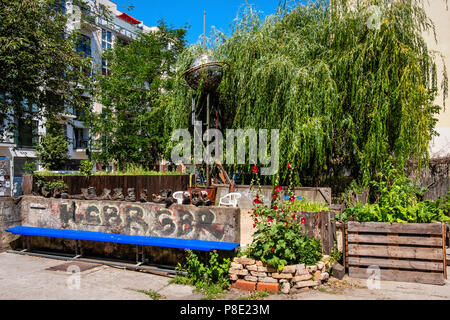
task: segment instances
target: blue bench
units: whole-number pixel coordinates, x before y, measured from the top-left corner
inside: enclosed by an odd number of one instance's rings
[[[116,243],[133,245],[150,246],[183,249],[188,249],[201,251],[222,250],[229,251],[233,250],[239,246],[239,243],[220,242],[210,241],[182,239],[151,237],[116,234],[85,231],[81,231],[57,229],[40,228],[34,227],[19,226],[5,230],[6,231],[16,235],[46,237],[80,240],[104,242]]]
[[[136,245],[136,262],[135,271],[139,268],[143,269],[169,273],[178,273],[172,270],[162,269],[147,269],[141,266],[146,263],[144,246],[194,250],[208,252],[206,251],[217,250],[232,251],[240,245],[239,243],[222,242],[182,239],[138,236],[106,233],[86,231],[82,231],[42,228],[21,226],[4,230],[13,234],[24,236],[27,241],[23,239],[24,249],[20,252],[14,250],[14,253],[28,254],[53,258],[52,256],[35,253],[30,253],[31,249],[30,242],[28,237],[46,237],[76,240],[76,248],[75,257],[68,260],[79,259],[83,257],[83,246],[80,247],[80,241],[92,241]],[[110,263],[102,263],[108,265],[115,265]]]

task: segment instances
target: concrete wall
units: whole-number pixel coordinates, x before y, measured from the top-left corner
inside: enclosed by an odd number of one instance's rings
[[[10,233],[3,231],[6,229],[21,225],[20,206],[15,204],[14,198],[0,198],[0,252],[10,249],[10,243],[18,238],[18,236],[11,235]]]
[[[21,202],[22,225],[49,228],[77,230],[147,236],[229,242],[240,242],[240,209],[220,207],[201,207],[177,205],[173,205],[167,210],[164,205],[152,203],[138,203],[107,201],[96,201],[49,199],[41,197],[25,196]]]

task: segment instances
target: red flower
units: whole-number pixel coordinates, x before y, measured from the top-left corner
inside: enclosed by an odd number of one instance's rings
[[[257,166],[255,164],[252,168],[252,172],[257,173],[259,172],[259,170]]]
[[[254,202],[255,205],[261,204],[263,202],[261,200],[257,199],[255,199]]]
[[[297,220],[296,219],[295,213],[292,217],[293,217],[293,220]]]
[[[301,223],[304,224],[306,223],[306,219],[304,218],[305,217],[301,218]]]
[[[273,220],[273,218],[272,217],[268,217],[269,222],[272,222]]]
[[[275,189],[276,192],[281,192],[282,189],[281,186],[277,186]]]
[[[277,206],[273,206],[274,211],[275,210],[278,210],[278,207]]]
[[[290,163],[288,161],[287,166],[287,168],[290,169],[291,167]]]
[[[289,225],[288,221],[287,223],[286,221],[286,227],[290,226]]]
[[[256,228],[256,224],[255,225],[254,223],[253,228]]]
[[[273,199],[276,199],[278,195],[276,194],[278,193],[273,193]]]
[[[273,246],[271,249],[271,252],[275,252],[273,251],[275,250]]]

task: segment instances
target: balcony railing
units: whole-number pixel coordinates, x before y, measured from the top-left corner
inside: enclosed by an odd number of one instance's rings
[[[84,150],[88,149],[88,141],[86,140],[77,140],[79,141],[74,141],[73,150],[78,150],[82,149]]]

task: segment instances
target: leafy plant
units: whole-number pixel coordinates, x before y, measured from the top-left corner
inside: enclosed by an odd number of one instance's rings
[[[36,170],[36,163],[33,161],[26,161],[24,165],[24,169],[23,169],[26,174],[30,174],[33,175]]]
[[[252,212],[252,217],[254,221],[254,226],[257,230],[253,235],[253,241],[249,248],[250,253],[249,255],[281,270],[287,265],[292,264],[304,263],[308,265],[313,265],[322,258],[322,249],[319,239],[310,238],[304,234],[304,230],[303,226],[306,222],[306,218],[302,216],[300,211],[296,210],[295,197],[290,185],[290,205],[281,201],[281,187],[276,187],[272,195],[273,199],[271,208],[265,205],[262,196],[257,191],[255,196],[254,205]],[[256,176],[257,183],[259,183],[258,173],[258,169],[255,165],[253,171]],[[305,204],[298,204],[299,209]],[[288,167],[292,170],[291,166],[288,163]]]
[[[94,164],[92,161],[88,160],[85,160],[81,161],[80,169],[80,173],[84,176],[88,177],[92,176],[93,173],[92,170]]]
[[[42,178],[38,178],[36,182],[36,185],[40,188],[44,186],[46,190],[52,194],[56,191],[63,192],[67,191],[68,187],[63,180],[56,180],[46,181],[46,180]]]
[[[45,135],[41,136],[40,141],[36,148],[36,153],[39,160],[42,165],[48,170],[59,170],[63,168],[67,163],[69,159],[68,150],[68,141],[63,129],[62,126],[52,120],[48,120],[46,127],[47,127],[47,131]]]
[[[377,176],[378,180],[370,182],[374,189],[375,199],[374,203],[363,205],[358,203],[352,207],[348,208],[336,218],[344,221],[351,220],[355,220],[359,222],[379,222],[402,223],[422,223],[441,222],[450,223],[450,217],[446,216],[446,209],[448,215],[448,197],[437,201],[424,201],[422,200],[425,189],[417,185],[409,179],[389,162],[387,162]]]
[[[185,284],[194,285],[197,291],[202,292],[205,296],[206,299],[212,299],[220,296],[229,285],[228,273],[231,261],[228,257],[219,262],[217,251],[213,250],[210,254],[209,262],[206,265],[198,259],[200,258],[190,250],[188,250],[188,254],[186,262],[183,266],[179,263],[175,270],[179,271],[183,271],[188,273],[185,277],[177,276],[173,281],[179,284]]]

